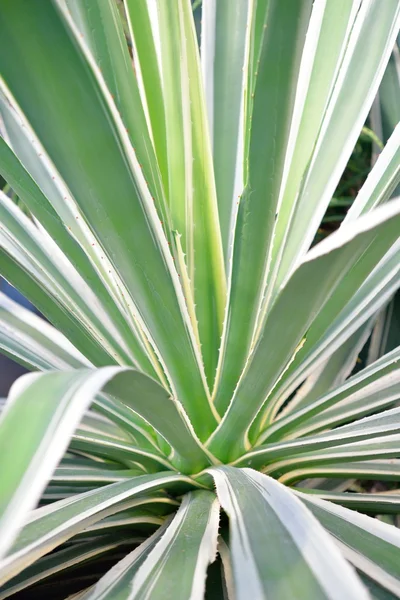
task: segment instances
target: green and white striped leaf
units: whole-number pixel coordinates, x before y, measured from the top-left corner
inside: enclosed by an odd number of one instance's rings
[[[34,507],[53,471],[62,457],[73,433],[91,400],[88,390],[79,374],[71,372],[63,375],[53,374],[47,376],[47,395],[43,390],[40,379],[46,377],[35,374],[28,375],[18,381],[12,389],[11,396],[1,417],[0,440],[2,449],[1,454],[2,470],[1,524],[2,533],[0,550],[3,557],[21,526],[27,512]],[[29,437],[20,428],[21,419],[26,419],[29,424]],[[65,387],[61,394],[63,383]],[[8,460],[12,455],[13,461]]]
[[[209,458],[192,433],[187,418],[177,404],[168,398],[168,394],[154,381],[137,372],[120,370],[114,367],[107,367],[101,370],[27,375],[16,384],[12,397],[2,414],[1,429],[3,488],[1,512],[2,530],[2,555],[6,551],[18,530],[27,511],[35,504],[61,458],[84,412],[96,395],[109,381],[121,379],[116,388],[117,381],[111,384],[112,391],[127,398],[128,404],[149,421],[155,421],[160,434],[177,446],[178,455],[173,460],[182,467],[188,459],[191,466],[199,460],[199,467],[209,464]],[[112,447],[116,449],[115,460],[123,456],[123,443],[106,438],[107,450],[102,454],[113,458]],[[126,445],[126,452],[133,462],[150,454],[141,448],[137,454],[131,445]],[[26,437],[19,427],[22,418],[27,418],[30,425],[31,436]],[[89,454],[99,446],[95,436],[92,443],[86,444],[83,449]],[[154,456],[156,463],[165,461]],[[122,393],[125,385],[130,393]],[[7,458],[14,455],[13,463]],[[87,433],[84,439],[90,437]]]
[[[213,157],[220,226],[226,265],[230,255],[238,200],[243,192],[244,160],[244,107],[247,72],[249,34],[251,13],[253,9],[253,3],[248,0],[202,0],[201,48],[201,63]]]
[[[394,349],[395,326],[388,343],[381,314],[400,286],[400,199],[392,199],[398,180],[399,129],[394,123],[397,46],[385,70],[400,24],[400,0],[224,0],[203,0],[201,25],[192,16],[192,0],[46,0],[32,9],[30,0],[0,1],[0,130],[0,175],[8,182],[0,196],[0,271],[53,325],[0,296],[0,349],[29,368],[53,372],[25,376],[14,387],[8,402],[0,402],[0,466],[5,486],[0,501],[0,598],[16,594],[52,595],[54,580],[76,599],[187,598],[321,598],[400,598],[399,534],[356,510],[398,523],[400,466],[399,347],[383,357],[384,348]],[[390,107],[390,132],[380,125],[372,139],[389,139],[342,227],[309,251],[315,234],[381,83],[371,118]],[[347,379],[355,360],[375,323],[366,369]],[[389,481],[388,491],[367,493],[356,481]],[[217,544],[219,507],[225,511]],[[28,219],[14,203],[15,199],[30,211]]]
[[[180,236],[195,305],[203,358],[208,381],[210,387],[214,380],[226,298],[225,273],[211,150],[200,66],[200,61],[190,0],[178,0],[172,4],[161,0],[156,2],[159,38],[155,40],[159,47],[159,61],[165,114],[169,185],[168,198],[172,225]],[[156,19],[149,10],[150,19]]]
[[[214,494],[206,491],[199,491],[185,496],[179,510],[165,532],[161,540],[148,556],[136,574],[132,582],[131,592],[134,597],[141,598],[148,598],[150,593],[153,598],[189,599],[200,600],[204,596],[206,573],[209,563],[214,561],[216,556],[219,516],[219,503]]]
[[[353,296],[341,310],[336,311],[340,306],[340,286],[329,301],[329,309],[322,311],[308,331],[306,342],[294,358],[270,398],[268,409],[275,405],[274,410],[280,407],[314,369],[325,360],[363,324],[368,319],[374,316],[391,298],[400,285],[400,273],[399,269],[400,251],[400,245],[397,241],[362,284]]]
[[[96,584],[88,599],[97,600],[109,598],[121,600],[131,598],[194,599],[202,599],[204,595],[206,572],[209,563],[215,559],[217,544],[219,509],[218,501],[212,492],[200,491],[184,496],[181,506],[174,517],[163,530],[161,536],[157,531],[154,537],[157,543],[149,544],[151,538],[128,556]],[[143,561],[144,551],[146,555]]]
[[[105,485],[119,481],[123,481],[137,475],[142,474],[139,469],[133,470],[128,470],[121,468],[114,469],[106,465],[102,467],[98,466],[94,467],[80,466],[76,464],[66,466],[58,466],[51,477],[51,482],[60,485],[66,484],[75,486],[79,492],[79,486],[92,485]]]
[[[282,476],[279,480],[286,485],[291,485],[296,482],[305,479],[325,477],[331,478],[367,480],[390,481],[400,481],[400,461],[397,459],[388,459],[386,460],[377,460],[358,462],[332,464],[328,465],[311,466],[303,469],[294,470]]]
[[[235,598],[240,599],[269,597],[279,599],[339,598],[368,599],[367,592],[353,571],[335,547],[333,541],[302,503],[285,487],[268,477],[249,469],[234,469],[229,467],[210,470],[216,484],[217,494],[222,507],[229,516],[230,530],[230,542]]]
[[[312,5],[311,1],[293,3],[289,0],[269,0],[267,11],[259,10],[253,11],[254,19],[262,21],[253,25],[260,30],[259,57],[256,61],[257,76],[254,85],[248,148],[248,153],[245,157],[246,166],[245,187],[240,199],[236,220],[230,269],[228,303],[227,307],[214,395],[216,408],[221,414],[226,410],[249,353],[263,291],[263,279],[268,266],[268,261],[279,191],[281,183],[298,71]],[[253,74],[249,67],[249,78]],[[276,63],[279,55],[279,67]]]
[[[326,360],[321,363],[307,378],[287,405],[281,409],[281,402],[274,402],[264,410],[262,419],[258,418],[253,425],[255,431],[250,433],[250,437],[257,434],[259,430],[268,429],[268,433],[262,431],[260,436],[262,440],[270,434],[270,426],[278,414],[278,418],[301,407],[308,405],[345,381],[352,371],[359,359],[359,354],[369,338],[372,330],[375,319],[370,319],[365,323]]]
[[[49,370],[53,369],[61,370],[91,366],[85,358],[55,329],[36,315],[1,295],[0,300],[0,315],[5,315],[0,318],[0,337],[3,350],[12,357],[31,369]],[[129,437],[144,450],[154,452],[157,447],[154,439],[149,435],[153,430],[136,414],[115,398],[109,398],[101,393],[93,402],[93,409],[105,416],[125,431],[129,432]]]
[[[58,574],[62,574],[64,570],[78,567],[82,564],[99,557],[117,548],[121,545],[130,541],[108,536],[98,540],[75,544],[69,547],[63,548],[57,552],[44,557],[26,569],[18,576],[7,583],[0,591],[0,600],[3,600],[22,590],[51,576]]]
[[[84,337],[90,337],[96,345],[98,354],[103,354],[104,365],[116,362],[130,362],[129,350],[98,299],[90,287],[50,237],[36,227],[9,198],[0,191],[0,213],[1,217],[0,246],[14,261],[14,271],[21,270],[40,287],[47,297],[45,314],[55,304],[59,305],[67,315],[63,329],[68,331],[68,322],[72,320],[75,325],[73,335],[69,332],[72,341],[81,351],[85,348]],[[5,273],[7,277],[14,285],[18,276]]]
[[[127,555],[123,560],[119,562],[111,569],[89,590],[82,596],[82,600],[99,600],[111,597],[116,600],[123,600],[128,598],[132,587],[132,580],[135,575],[150,553],[157,545],[161,540],[170,522],[169,519],[132,552]]]
[[[221,559],[222,565],[222,582],[223,588],[224,600],[231,600],[235,598],[232,562],[232,557],[229,546],[225,537],[226,531],[224,536],[220,535],[218,543],[218,551]]]
[[[71,211],[71,205],[76,209],[75,204],[67,188],[43,147],[37,136],[24,116],[4,81],[0,78],[0,101],[2,125],[2,136],[17,158],[36,183],[67,227],[70,227],[75,236],[80,239],[78,231],[81,219],[76,220]],[[12,174],[9,169],[5,173]]]
[[[388,140],[400,119],[400,110],[398,102],[398,97],[400,89],[400,50],[399,46],[400,40],[397,38],[376,98],[370,114],[371,125],[373,130],[384,143]],[[376,148],[374,149],[376,154]]]
[[[307,256],[283,290],[269,315],[245,370],[236,389],[228,410],[209,442],[210,450],[221,458],[235,458],[248,447],[247,433],[253,420],[301,348],[307,344],[308,331],[321,315],[329,325],[330,317],[336,316],[355,294],[362,283],[397,240],[400,223],[400,202],[393,202],[357,220],[357,226],[343,228],[316,246]],[[395,267],[398,273],[400,267],[398,262]],[[318,280],[318,288],[312,284]],[[351,268],[351,277],[347,276]]]
[[[190,488],[193,484],[189,478],[178,474],[170,473],[159,473],[150,475],[143,475],[127,481],[112,484],[50,504],[33,512],[29,520],[22,530],[8,554],[0,563],[0,584],[3,584],[39,558],[72,537],[85,528],[105,517],[116,513],[121,510],[134,506],[136,497],[148,491],[155,491],[173,484],[183,484]]]
[[[285,161],[285,168],[279,193],[278,207],[274,229],[274,240],[270,255],[270,272],[265,275],[266,287],[259,320],[259,327],[278,290],[283,278],[282,269],[288,265],[284,265],[287,251],[285,247],[293,245],[290,236],[292,227],[298,219],[297,213],[302,203],[303,186],[312,167],[312,160],[318,160],[317,140],[327,117],[329,102],[336,84],[354,23],[361,0],[340,0],[334,3],[322,1],[315,2],[309,23],[307,35],[302,54],[295,100]],[[307,198],[304,210],[313,216],[313,208],[322,200],[318,195]],[[306,216],[302,224],[302,229],[306,230],[308,221]],[[318,171],[314,175],[314,179],[321,175]],[[344,127],[343,134],[349,133]],[[359,107],[355,103],[354,111]],[[298,236],[305,235],[305,231]]]
[[[124,598],[129,598],[129,593],[132,588],[132,580],[139,568],[144,562],[150,553],[162,538],[171,520],[167,519],[156,531],[134,550],[112,568],[89,590],[82,596],[82,600],[99,600],[103,598],[115,598],[115,600],[124,600]]]
[[[171,397],[158,383],[144,375],[130,370],[121,369],[120,373],[105,391],[118,398],[127,406],[136,412],[148,422],[172,447],[174,451],[169,458],[176,467],[181,470],[191,469],[195,471],[213,462],[213,458],[208,454],[199,441],[183,408],[177,400]]]
[[[396,327],[396,313],[395,309],[396,305],[396,295],[391,300],[378,314],[371,336],[370,342],[368,348],[368,352],[366,364],[368,365],[374,362],[383,356],[387,352],[393,349],[397,344],[398,337]]]
[[[400,433],[400,408],[394,408],[365,418],[320,434],[302,437],[297,439],[258,446],[238,460],[241,464],[251,464],[258,468],[272,461],[280,460],[286,457],[294,456],[295,462],[300,454],[307,453],[306,460],[310,461],[311,452],[326,449],[326,453],[335,452],[338,446],[344,445],[347,449],[357,442],[367,440],[375,444],[379,443],[377,437],[382,436],[382,448],[384,446],[386,439],[396,442],[397,438],[395,434]],[[324,452],[317,452],[318,456],[322,456]],[[356,449],[360,446],[354,445]],[[367,447],[361,444],[362,448]]]
[[[144,345],[161,380],[163,380],[158,363],[141,328],[129,307],[129,295],[117,271],[111,264],[84,216],[48,155],[8,90],[0,78],[0,99],[1,113],[6,125],[6,133],[18,160],[13,159],[11,153],[4,152],[2,169],[5,177],[21,196],[32,213],[59,244],[64,253],[71,258],[75,265],[83,271],[83,275],[100,296],[108,311],[118,323],[122,320],[122,335],[130,340],[128,345],[136,347],[136,354],[142,355],[144,350],[139,347]],[[84,250],[83,254],[57,224],[58,217],[62,220],[62,224],[75,239]],[[89,261],[76,262],[77,255],[86,254]],[[23,164],[34,180],[27,175],[19,161]],[[142,367],[146,367],[146,361],[142,357]]]
[[[97,456],[109,457],[124,464],[127,459],[129,466],[142,458],[145,466],[150,458],[150,466],[161,468],[170,468],[171,462],[180,470],[195,469],[199,470],[212,462],[212,458],[207,454],[196,437],[188,419],[180,404],[169,397],[168,393],[155,381],[134,370],[115,367],[105,367],[104,369],[80,371],[75,372],[79,386],[86,386],[86,397],[89,402],[102,390],[115,397],[149,423],[174,449],[167,461],[154,447],[150,450],[142,446],[137,448],[130,442],[126,442],[96,433],[84,432],[77,432],[72,439],[72,448]],[[44,397],[47,390],[46,386],[49,381],[49,402],[54,400],[54,396],[61,399],[68,394],[74,374],[68,373],[46,374],[40,376],[41,382],[37,384]],[[53,378],[59,382],[59,389],[55,392],[50,388]],[[61,386],[64,377],[65,387]]]
[[[87,255],[72,236],[72,230],[66,228],[71,219],[64,224],[49,201],[2,138],[0,138],[0,172],[41,225],[57,244],[61,250],[77,269],[80,275],[89,285],[101,302],[107,314],[107,318],[111,320],[118,331],[117,335],[123,338],[128,348],[128,355],[135,364],[136,360],[141,368],[150,374],[154,374],[154,370],[151,366],[143,344],[137,332],[132,330],[122,308],[118,304],[114,295],[110,294],[110,289],[100,277],[95,267],[88,259]],[[79,285],[79,292],[82,293],[82,284],[80,280]],[[93,254],[93,244],[89,245]],[[88,244],[83,247],[87,250]]]
[[[111,460],[123,465],[128,469],[133,468],[139,463],[145,472],[156,472],[160,470],[169,470],[173,468],[170,461],[164,457],[158,448],[154,447],[147,448],[144,444],[136,445],[132,440],[124,441],[113,439],[100,434],[92,434],[78,429],[71,439],[69,447],[71,451],[83,452],[87,456],[99,458],[103,460]]]
[[[34,367],[42,370],[51,368],[55,369],[78,368],[84,366],[90,366],[90,362],[58,331],[43,319],[29,310],[16,303],[4,294],[0,292],[0,347],[3,352],[30,368]]]
[[[89,47],[99,67],[128,133],[145,178],[158,209],[162,222],[167,219],[165,199],[161,178],[153,145],[147,126],[145,112],[142,105],[138,82],[131,57],[130,57],[116,3],[112,0],[83,0],[67,0],[67,5],[78,28]]]
[[[355,567],[397,597],[400,595],[400,534],[399,530],[379,521],[337,505],[319,499],[313,496],[301,494],[301,498],[326,529],[333,535],[339,545],[340,550]]]
[[[329,446],[323,449],[297,454],[293,454],[287,458],[273,462],[263,468],[263,472],[267,473],[275,477],[279,477],[285,473],[305,466],[337,464],[355,461],[395,458],[399,456],[400,452],[400,434],[393,434],[371,438],[366,441],[360,441]],[[256,463],[264,462],[267,458],[262,458],[260,454],[257,458]]]
[[[277,420],[260,439],[264,440],[268,437],[272,439],[280,438],[295,430],[294,436],[299,436],[345,423],[389,407],[400,397],[400,346],[350,378],[342,385],[312,402],[308,406],[302,407]],[[279,435],[274,434],[279,431]]]
[[[126,441],[127,440],[132,440],[132,437],[128,433],[124,431],[108,418],[91,410],[86,412],[80,425],[81,430],[106,436],[113,439]]]
[[[215,420],[204,386],[199,356],[195,348],[191,326],[179,280],[154,206],[126,131],[100,73],[68,16],[58,3],[50,2],[38,5],[37,11],[25,10],[25,0],[1,6],[1,38],[10,50],[2,55],[1,68],[6,82],[72,193],[84,216],[90,223],[96,238],[105,249],[110,262],[117,268],[122,281],[134,299],[131,308],[156,348],[162,355],[167,376],[173,388],[179,392],[202,436],[211,431]],[[30,56],[29,74],[25,72],[25,62],[16,60],[29,47]],[[186,402],[196,388],[196,402]],[[92,133],[96,132],[96,144],[92,145]],[[64,98],[61,107],[58,98]],[[186,369],[180,369],[183,361]]]
[[[340,58],[340,67],[326,107],[325,112],[311,156],[307,156],[306,171],[302,173],[303,180],[295,208],[286,237],[286,243],[275,285],[277,291],[305,254],[311,243],[346,164],[370,109],[390,56],[400,26],[400,6],[397,0],[391,0],[383,4],[378,0],[368,0],[361,3],[357,2],[353,3],[353,15],[354,23],[350,17],[349,25],[351,29],[344,52]],[[326,2],[327,10],[332,9],[336,19],[342,18],[343,11],[336,11],[336,3]],[[321,68],[324,69],[326,54],[331,52],[328,45],[322,56]],[[353,86],[356,79],[358,86]],[[369,43],[373,37],[374,44]]]
[[[148,129],[150,133],[163,183],[165,197],[168,198],[169,192],[169,167],[167,153],[166,124],[166,117],[160,67],[161,69],[159,31],[156,4],[150,0],[124,0],[124,4],[132,45],[133,60],[135,68],[135,72]]]
[[[117,513],[103,519],[87,527],[81,532],[76,534],[73,539],[78,541],[93,538],[93,536],[102,536],[109,533],[125,536],[127,531],[132,531],[132,535],[137,533],[143,536],[152,531],[163,524],[164,520],[164,515],[176,510],[178,504],[166,496],[164,497],[152,495],[154,496],[140,497],[132,508]],[[142,536],[140,541],[144,541]]]
[[[363,493],[324,491],[317,488],[308,493],[316,494],[320,498],[357,511],[365,512],[372,515],[379,514],[398,514],[400,509],[400,496],[399,489],[380,493]]]

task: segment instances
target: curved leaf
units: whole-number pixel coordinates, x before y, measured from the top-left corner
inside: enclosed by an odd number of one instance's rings
[[[135,505],[135,498],[148,491],[156,491],[174,484],[183,484],[189,488],[194,485],[191,479],[173,473],[159,473],[150,475],[143,475],[124,482],[119,482],[56,502],[34,511],[22,530],[8,554],[0,563],[0,586],[41,557],[87,527],[103,518]]]
[[[368,595],[362,584],[335,547],[333,541],[302,503],[286,488],[272,479],[250,469],[235,469],[228,466],[210,471],[216,482],[217,494],[223,509],[227,512],[230,522],[230,546],[236,599],[241,600],[251,597],[258,598],[270,597],[276,599],[342,598],[367,599]]]
[[[347,558],[351,562],[362,572],[398,597],[400,593],[400,532],[396,528],[369,517],[309,495],[301,494],[301,498],[328,531],[338,540],[340,549]]]
[[[172,520],[151,538],[125,558],[100,580],[87,596],[87,600],[97,600],[109,598],[123,600],[146,598],[151,597],[155,599],[202,599],[204,594],[206,571],[209,563],[214,560],[216,553],[219,512],[218,501],[213,493],[202,491],[191,493],[185,496],[178,511]]]

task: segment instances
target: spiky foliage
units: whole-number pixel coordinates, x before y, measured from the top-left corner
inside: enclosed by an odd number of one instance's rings
[[[30,219],[4,193],[0,195],[1,274],[37,306],[50,323],[1,296],[0,341],[3,351],[35,371],[16,381],[3,410],[0,432],[1,599],[22,593],[24,598],[131,599],[135,598],[340,599],[400,596],[400,531],[368,515],[399,511],[399,493],[346,493],[354,479],[399,481],[400,453],[400,347],[348,378],[380,311],[400,285],[400,200],[385,203],[399,181],[400,125],[395,129],[339,230],[309,249],[374,100],[396,38],[400,16],[399,0],[203,0],[200,49],[188,0],[85,0],[1,0],[0,7],[2,137],[0,141],[1,174],[29,212]]]

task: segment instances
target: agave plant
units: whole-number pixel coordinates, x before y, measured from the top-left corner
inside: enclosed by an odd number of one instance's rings
[[[200,44],[197,40],[190,0],[45,0],[2,0],[0,7],[2,137],[0,141],[0,173],[30,213],[28,217],[4,192],[0,197],[1,274],[39,309],[46,321],[3,296],[0,300],[0,347],[34,372],[16,380],[2,413],[0,428],[0,596],[129,600],[134,598],[351,599],[400,597],[400,531],[372,515],[399,512],[400,442],[400,346],[351,377],[352,368],[374,325],[376,316],[394,294],[400,283],[400,200],[388,201],[400,178],[400,125],[394,131],[339,230],[314,246],[315,235],[375,98],[398,33],[400,6],[399,0],[203,0]],[[349,493],[353,480],[394,481],[388,493]]]

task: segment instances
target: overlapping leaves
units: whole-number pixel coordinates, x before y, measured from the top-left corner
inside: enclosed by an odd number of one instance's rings
[[[396,126],[340,230],[310,250],[315,234],[376,95],[398,33],[400,18],[399,0],[223,0],[204,0],[200,49],[189,0],[124,0],[37,0],[5,0],[0,4],[1,74],[0,172],[29,211],[27,218],[4,192],[0,194],[0,262],[2,275],[35,304],[50,323],[0,296],[0,349],[37,373],[22,377],[11,390],[0,420],[1,524],[0,599],[27,589],[44,597],[54,581],[69,582],[60,595],[86,599],[171,598],[337,598],[400,597],[399,530],[348,508],[372,514],[399,511],[400,495],[395,488],[389,493],[347,493],[348,482],[358,478],[398,482],[400,469],[399,349],[393,350],[348,379],[358,355],[400,281],[400,200],[388,201],[400,180],[400,128]]]

